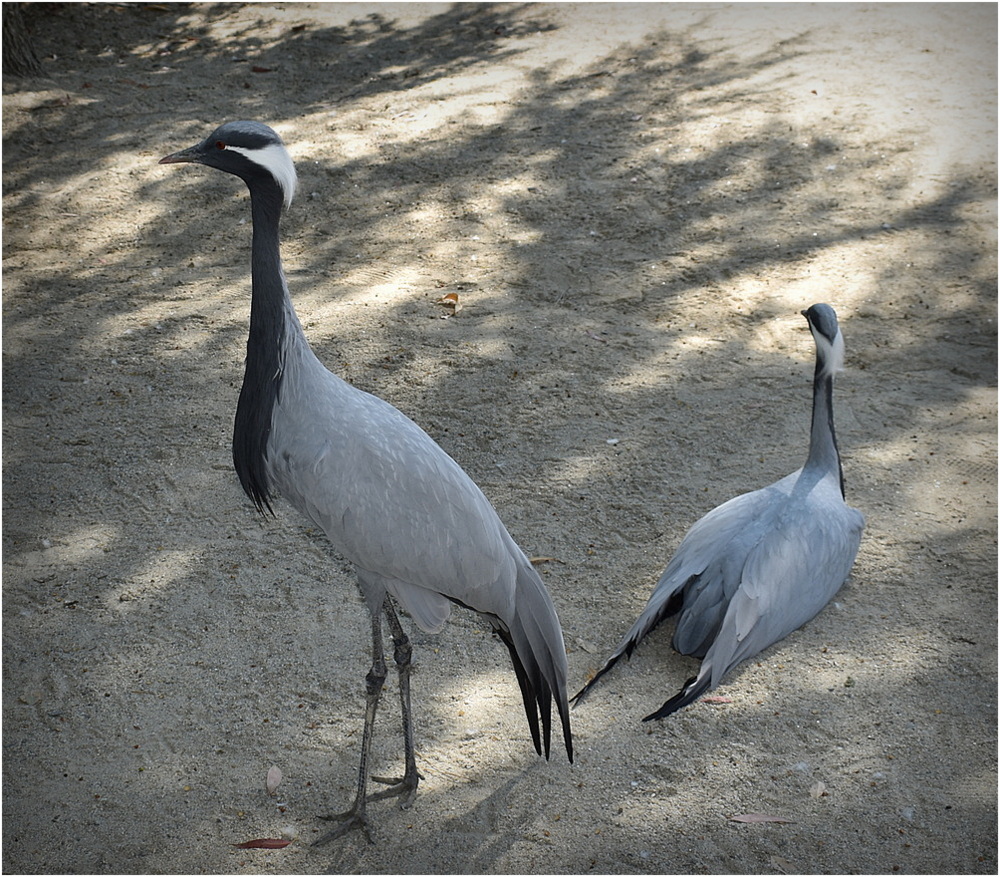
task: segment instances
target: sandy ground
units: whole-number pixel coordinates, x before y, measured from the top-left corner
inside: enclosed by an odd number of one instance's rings
[[[996,6],[527,5],[57,5],[28,10],[47,79],[4,82],[3,467],[3,868],[5,872],[695,872],[997,873]],[[248,318],[249,207],[242,184],[219,173],[155,163],[230,118],[260,118],[282,131],[299,166],[300,195],[284,223],[284,256],[292,293],[314,347],[334,370],[412,415],[471,473],[544,575],[565,629],[573,690],[587,679],[632,621],[687,526],[719,502],[797,469],[806,453],[813,347],[800,309],[821,300],[839,309],[848,351],[835,402],[849,498],[869,522],[850,582],[816,620],[740,669],[716,692],[732,702],[695,705],[658,724],[638,721],[690,676],[697,663],[671,652],[669,624],[573,713],[577,763],[534,756],[506,652],[475,615],[458,610],[442,635],[413,634],[420,791],[413,810],[373,804],[374,845],[358,834],[317,849],[318,815],[347,806],[356,776],[369,625],[349,567],[287,507],[263,520],[239,491],[228,451]],[[397,771],[402,759],[394,678],[390,673],[373,756],[376,774]],[[295,841],[283,850],[237,850],[232,843],[282,835]],[[792,821],[741,825],[729,817],[757,812]],[[263,788],[272,764],[286,777],[274,799]],[[435,301],[455,291],[464,307],[452,317]]]

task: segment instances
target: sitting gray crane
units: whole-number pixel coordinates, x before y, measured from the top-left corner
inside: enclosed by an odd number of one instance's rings
[[[470,477],[420,427],[387,402],[354,387],[329,371],[313,353],[295,312],[280,263],[279,215],[292,202],[297,178],[293,163],[279,135],[266,125],[248,120],[223,124],[199,144],[164,157],[159,163],[199,163],[240,177],[249,188],[252,221],[250,326],[244,379],[235,416],[232,457],[242,487],[260,512],[271,511],[271,500],[278,494],[324,531],[337,550],[354,564],[371,619],[373,661],[366,679],[367,700],[356,797],[350,810],[332,817],[338,824],[317,842],[322,844],[360,826],[370,838],[365,801],[398,796],[404,809],[413,803],[419,779],[415,757],[409,683],[411,647],[392,603],[396,600],[421,629],[434,634],[442,629],[454,603],[482,614],[509,649],[536,752],[550,756],[551,702],[555,699],[567,753],[572,762],[572,742],[566,688],[567,660],[561,628],[550,596],[530,561],[508,533],[491,504]],[[400,779],[379,780],[390,787],[366,797],[367,771],[376,711],[386,671],[381,631],[381,615],[385,614],[393,640],[402,707],[405,771]]]
[[[804,312],[816,345],[811,434],[808,456],[804,467],[767,487],[735,497],[706,514],[690,528],[658,582],[642,613],[600,670],[573,699],[577,705],[623,654],[630,658],[638,643],[663,620],[680,612],[672,644],[679,653],[703,659],[698,674],[644,721],[664,718],[716,687],[730,670],[804,625],[824,608],[846,580],[854,562],[864,526],[863,514],[846,504],[841,463],[835,435],[832,398],[834,374],[843,368],[844,342],[833,307],[817,303]]]

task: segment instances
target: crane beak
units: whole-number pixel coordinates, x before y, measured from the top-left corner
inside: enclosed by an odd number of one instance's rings
[[[201,161],[201,151],[200,146],[191,147],[168,155],[160,159],[158,163],[162,164],[192,162],[196,163]]]

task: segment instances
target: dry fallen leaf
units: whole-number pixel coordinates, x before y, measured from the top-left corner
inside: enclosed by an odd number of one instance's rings
[[[783,857],[778,855],[771,855],[769,860],[771,865],[785,873],[794,873],[797,871],[790,861]]]
[[[749,813],[736,816],[729,817],[730,821],[742,823],[790,823],[794,824],[795,821],[784,817],[759,813]]]
[[[463,307],[459,302],[459,297],[457,293],[453,292],[449,292],[437,300],[436,303],[446,308],[450,314],[454,314]]]
[[[269,796],[274,796],[278,787],[282,781],[283,777],[282,771],[276,766],[272,766],[267,772],[266,781],[266,789]]]
[[[263,838],[260,838],[237,844],[232,844],[235,848],[242,849],[280,849],[289,845],[292,841],[287,839]]]

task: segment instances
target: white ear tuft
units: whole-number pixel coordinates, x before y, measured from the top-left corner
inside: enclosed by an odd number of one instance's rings
[[[297,182],[297,175],[290,155],[283,145],[273,144],[260,148],[247,148],[228,145],[227,149],[240,153],[256,164],[267,170],[274,178],[282,192],[284,203],[286,208],[290,207],[296,190]]]
[[[835,337],[832,342],[819,332],[813,333],[817,348],[823,364],[823,374],[832,375],[844,370],[845,344],[843,335],[838,329]]]

